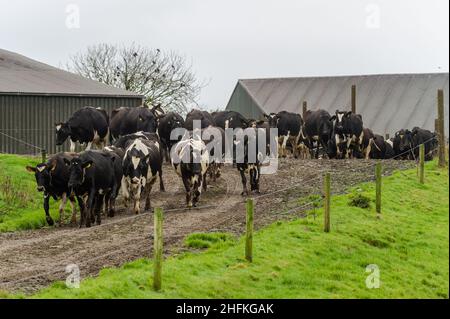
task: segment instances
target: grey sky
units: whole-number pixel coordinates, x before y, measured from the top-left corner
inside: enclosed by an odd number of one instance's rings
[[[126,43],[134,42],[152,47],[174,50],[190,59],[199,78],[210,81],[201,94],[200,103],[209,108],[225,107],[238,78],[249,78],[323,75],[420,72],[437,72],[449,70],[449,0],[280,0],[141,0],[129,1],[107,0],[62,0],[23,0],[5,1],[0,6],[0,47],[57,66],[67,61],[69,55],[97,42]],[[66,28],[68,4],[78,5],[80,28]]]

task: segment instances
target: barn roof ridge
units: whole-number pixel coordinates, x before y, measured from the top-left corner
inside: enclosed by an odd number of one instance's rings
[[[42,95],[87,96],[92,96],[134,98],[144,98],[139,94],[115,87],[90,79],[85,78],[79,75],[72,73],[30,58],[15,52],[8,51],[0,48],[0,95]]]

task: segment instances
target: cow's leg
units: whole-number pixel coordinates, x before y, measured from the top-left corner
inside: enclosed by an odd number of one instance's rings
[[[155,177],[150,179],[150,182],[146,185],[145,190],[145,195],[144,193],[145,199],[145,210],[151,210],[151,195],[150,197],[151,190],[156,180],[156,175]]]
[[[80,223],[79,227],[81,228],[82,226],[85,222],[87,213],[87,203],[84,199],[84,198],[78,196],[77,199],[80,209]]]
[[[49,201],[50,195],[46,192],[44,192],[44,202],[43,204],[46,217],[46,222],[47,220],[48,225],[53,226],[54,224],[54,222],[49,213]]]
[[[371,148],[373,142],[374,142],[372,138],[369,141],[368,145],[365,152],[365,159],[368,160],[370,156]]]
[[[76,146],[75,142],[71,139],[70,140],[70,152],[75,152]]]
[[[96,224],[99,225],[101,224],[101,212],[105,196],[104,194],[98,194],[96,199],[95,206]]]
[[[104,215],[109,217],[110,213],[109,213],[111,208],[110,207],[111,199],[113,195],[113,190],[106,192],[105,196],[104,197]]]
[[[86,148],[85,149],[86,151],[91,150],[92,146],[92,141],[90,141],[89,143],[88,141]]]
[[[124,201],[124,206],[127,207],[128,207],[128,203],[130,198],[129,185],[128,181],[127,180],[128,177],[123,176],[121,182],[121,186],[122,194]]]
[[[158,172],[159,178],[160,190],[161,192],[165,192],[165,189],[162,176],[162,168],[160,168]]]
[[[243,196],[247,196],[248,194],[247,183],[247,179],[245,174],[245,170],[242,168],[239,169],[239,170],[241,177],[242,184],[243,186],[243,190],[241,194]]]
[[[141,195],[142,187],[140,184],[134,191],[133,197],[134,201],[134,212],[135,214],[139,214],[140,212],[140,199]]]
[[[206,193],[207,188],[207,184],[206,177],[207,173],[206,172],[202,175],[200,175],[200,179],[202,186],[203,191],[205,191]]]
[[[94,188],[92,188],[89,194],[86,207],[86,211],[85,222],[86,227],[91,227],[91,225],[94,209],[95,198],[96,192]]]
[[[69,197],[71,209],[72,214],[71,217],[71,224],[76,224],[76,207],[75,198],[72,196]]]
[[[65,193],[63,193],[61,198],[61,202],[59,208],[59,226],[62,226],[63,222],[64,211],[67,201],[67,194]]]
[[[186,204],[188,208],[191,208],[192,206],[191,186],[189,178],[183,177],[183,183],[185,188],[186,196]]]

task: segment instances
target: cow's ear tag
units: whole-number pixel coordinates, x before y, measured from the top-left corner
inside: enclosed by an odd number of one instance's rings
[[[92,164],[89,163],[85,168],[87,169],[91,167]]]
[[[140,119],[138,120],[143,121],[143,118],[141,117],[138,118]]]

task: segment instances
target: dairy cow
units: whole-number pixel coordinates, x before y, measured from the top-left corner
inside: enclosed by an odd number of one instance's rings
[[[335,115],[332,116],[330,120],[333,122],[333,131],[332,136],[335,140],[337,153],[337,157],[340,158],[344,157],[347,158],[353,157],[356,152],[359,152],[362,144],[363,134],[363,123],[361,115],[357,114],[354,114],[350,111],[348,112],[336,110]],[[342,154],[342,150],[344,147],[346,151],[345,154]]]
[[[162,159],[159,141],[145,139],[141,138],[133,139],[128,141],[122,165],[123,167],[122,191],[125,201],[133,200],[133,209],[135,214],[140,214],[140,201],[142,196],[145,202],[145,210],[151,209],[150,195],[152,187],[159,175],[160,189],[164,192],[164,186],[162,178]]]
[[[292,151],[295,158],[299,158],[299,145],[302,134],[303,119],[300,114],[284,111],[276,113],[271,113],[268,115],[263,115],[267,118],[270,127],[278,129],[278,134],[279,156],[282,157],[287,157],[287,143],[289,142]]]
[[[49,213],[49,200],[51,196],[55,201],[59,199],[61,200],[59,208],[59,224],[62,225],[64,209],[66,205],[67,199],[69,199],[72,211],[71,223],[76,223],[76,212],[75,197],[70,194],[68,186],[69,176],[69,169],[64,160],[70,161],[70,160],[78,155],[75,153],[67,153],[66,152],[56,154],[49,158],[47,162],[38,164],[36,167],[30,166],[26,166],[26,169],[30,172],[34,173],[37,185],[37,190],[44,193],[44,209],[47,223],[52,226],[54,222]],[[83,210],[84,206],[82,199],[77,196],[77,200],[81,210]]]
[[[185,119],[184,128],[188,130],[188,131],[192,131],[194,128],[194,121],[199,121],[201,126],[202,127],[196,127],[202,129],[207,127],[210,126],[214,126],[215,124],[214,120],[210,113],[206,111],[202,111],[197,109],[193,109],[187,114]]]
[[[331,115],[327,111],[319,109],[315,111],[307,110],[304,120],[304,126],[305,128],[304,133],[306,136],[307,141],[307,145],[311,152],[311,157],[318,158],[319,154],[319,149],[322,147],[326,152],[328,145],[328,141],[332,133],[333,128],[333,124],[331,120]],[[314,155],[314,148],[316,148],[316,151]]]
[[[171,132],[175,129],[184,127],[184,119],[178,114],[174,112],[169,112],[159,118],[158,129],[158,134],[161,142],[161,146],[163,150],[164,156],[167,162],[170,162],[169,156],[170,150],[174,144],[180,140],[171,140]]]
[[[77,111],[65,122],[55,123],[56,137],[56,145],[62,145],[69,137],[70,143],[70,151],[75,152],[76,142],[86,145],[86,150],[90,150],[93,144],[101,148],[105,146],[108,139],[109,129],[109,119],[106,111],[100,108],[89,107],[85,107]]]
[[[238,112],[226,110],[224,111],[213,112],[212,115],[215,125],[223,129],[231,128],[235,129],[236,128],[246,128],[251,126],[252,120],[246,119],[243,115]]]
[[[171,151],[171,163],[176,172],[181,178],[185,188],[186,198],[186,204],[188,208],[195,207],[199,201],[202,190],[206,191],[207,187],[206,180],[206,176],[209,164],[209,153],[204,142],[201,140],[200,133],[186,132],[185,136],[176,144],[174,146]]]
[[[159,104],[151,109],[146,107],[121,107],[113,110],[111,114],[110,126],[111,134],[111,140],[117,139],[121,136],[134,133],[141,131],[155,133],[157,129],[157,109],[159,109]]]
[[[101,224],[101,210],[105,198],[109,199],[106,206],[109,207],[109,213],[112,217],[114,213],[114,208],[115,196],[120,186],[117,182],[118,178],[116,175],[121,173],[116,170],[118,166],[113,163],[121,160],[117,155],[110,152],[100,151],[84,151],[78,156],[69,160],[65,159],[66,164],[70,165],[69,170],[70,175],[68,185],[70,192],[80,197],[87,197],[85,210],[84,208],[81,213],[80,228],[84,223],[86,227],[90,227],[92,222],[96,221],[97,224]]]

